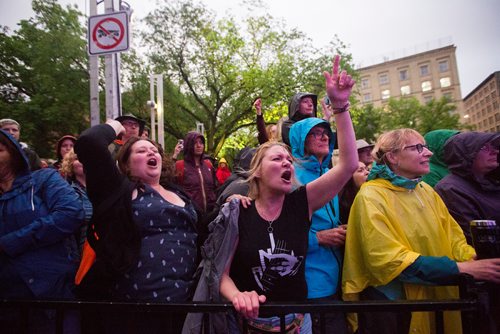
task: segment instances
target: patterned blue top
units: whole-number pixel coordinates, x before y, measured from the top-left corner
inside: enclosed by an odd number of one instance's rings
[[[177,206],[163,199],[158,192],[146,184],[145,187],[132,202],[134,220],[141,230],[142,242],[139,259],[135,267],[121,278],[117,283],[113,292],[113,299],[158,302],[181,302],[189,299],[194,281],[193,277],[197,263],[197,248],[196,241],[197,235],[195,227],[197,216],[192,204],[188,204],[184,207]]]

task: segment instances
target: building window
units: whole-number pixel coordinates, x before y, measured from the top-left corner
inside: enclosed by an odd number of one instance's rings
[[[421,65],[420,68],[420,76],[425,76],[430,74],[430,69],[428,64],[424,64],[426,65]]]
[[[423,83],[422,81],[421,88],[422,86],[422,91],[425,92],[432,90],[432,86],[431,81],[424,81]]]
[[[400,91],[401,89],[401,95],[409,95],[411,93],[410,88],[410,86],[408,85],[404,85],[406,86],[401,86]]]
[[[444,77],[440,79],[440,84],[442,88],[450,87],[451,85],[451,81],[449,77]]]
[[[390,98],[390,90],[386,89],[388,90],[383,90],[381,93],[382,99],[385,100]]]
[[[399,73],[399,77],[400,81],[409,80],[409,74],[407,69],[403,69],[405,70],[400,70]]]
[[[379,81],[380,85],[388,84],[389,82],[389,77],[387,73],[381,73],[383,74],[379,74]]]
[[[369,78],[362,78],[361,81],[361,87],[362,89],[369,88],[370,86],[370,82]]]
[[[432,95],[428,95],[423,97],[424,101],[425,105],[426,104],[432,101],[433,97]]]
[[[446,92],[448,93],[444,93],[443,96],[449,101],[453,101],[453,97],[451,92]]]
[[[364,102],[368,102],[372,101],[371,93],[365,93],[367,94],[363,94],[363,100]]]
[[[448,60],[443,60],[438,63],[439,71],[442,72],[446,72],[450,69],[449,68]]]

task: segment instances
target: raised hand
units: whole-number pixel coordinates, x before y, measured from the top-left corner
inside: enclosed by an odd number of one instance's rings
[[[347,103],[351,94],[355,81],[344,69],[339,74],[340,66],[340,55],[335,55],[333,62],[332,73],[324,72],[325,82],[326,88],[326,92],[331,102],[333,108],[340,108],[344,107]]]
[[[111,119],[107,119],[106,124],[110,125],[114,130],[116,134],[116,136],[118,136],[125,133],[125,129],[122,124],[118,121]]]
[[[263,114],[262,113],[261,105],[262,101],[261,103],[261,98],[259,98],[254,102],[253,106],[254,106],[256,110],[256,114],[259,115]]]

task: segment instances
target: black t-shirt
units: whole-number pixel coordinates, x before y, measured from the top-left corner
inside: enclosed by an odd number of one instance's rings
[[[230,276],[240,291],[250,291],[254,290],[259,294],[266,295],[268,301],[301,301],[307,298],[307,287],[304,273],[305,257],[307,252],[308,238],[308,233],[310,226],[306,189],[305,187],[301,187],[295,191],[286,195],[281,213],[272,225],[273,233],[268,233],[269,223],[260,217],[253,202],[249,208],[240,207],[239,223],[239,242],[231,265]]]

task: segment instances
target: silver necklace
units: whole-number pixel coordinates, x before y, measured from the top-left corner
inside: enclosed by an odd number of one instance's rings
[[[269,226],[268,226],[267,230],[269,234],[272,234],[274,230],[272,225],[276,220],[279,216],[281,212],[280,213],[281,209],[277,214],[272,220],[268,220],[264,218],[263,219],[267,222]]]

